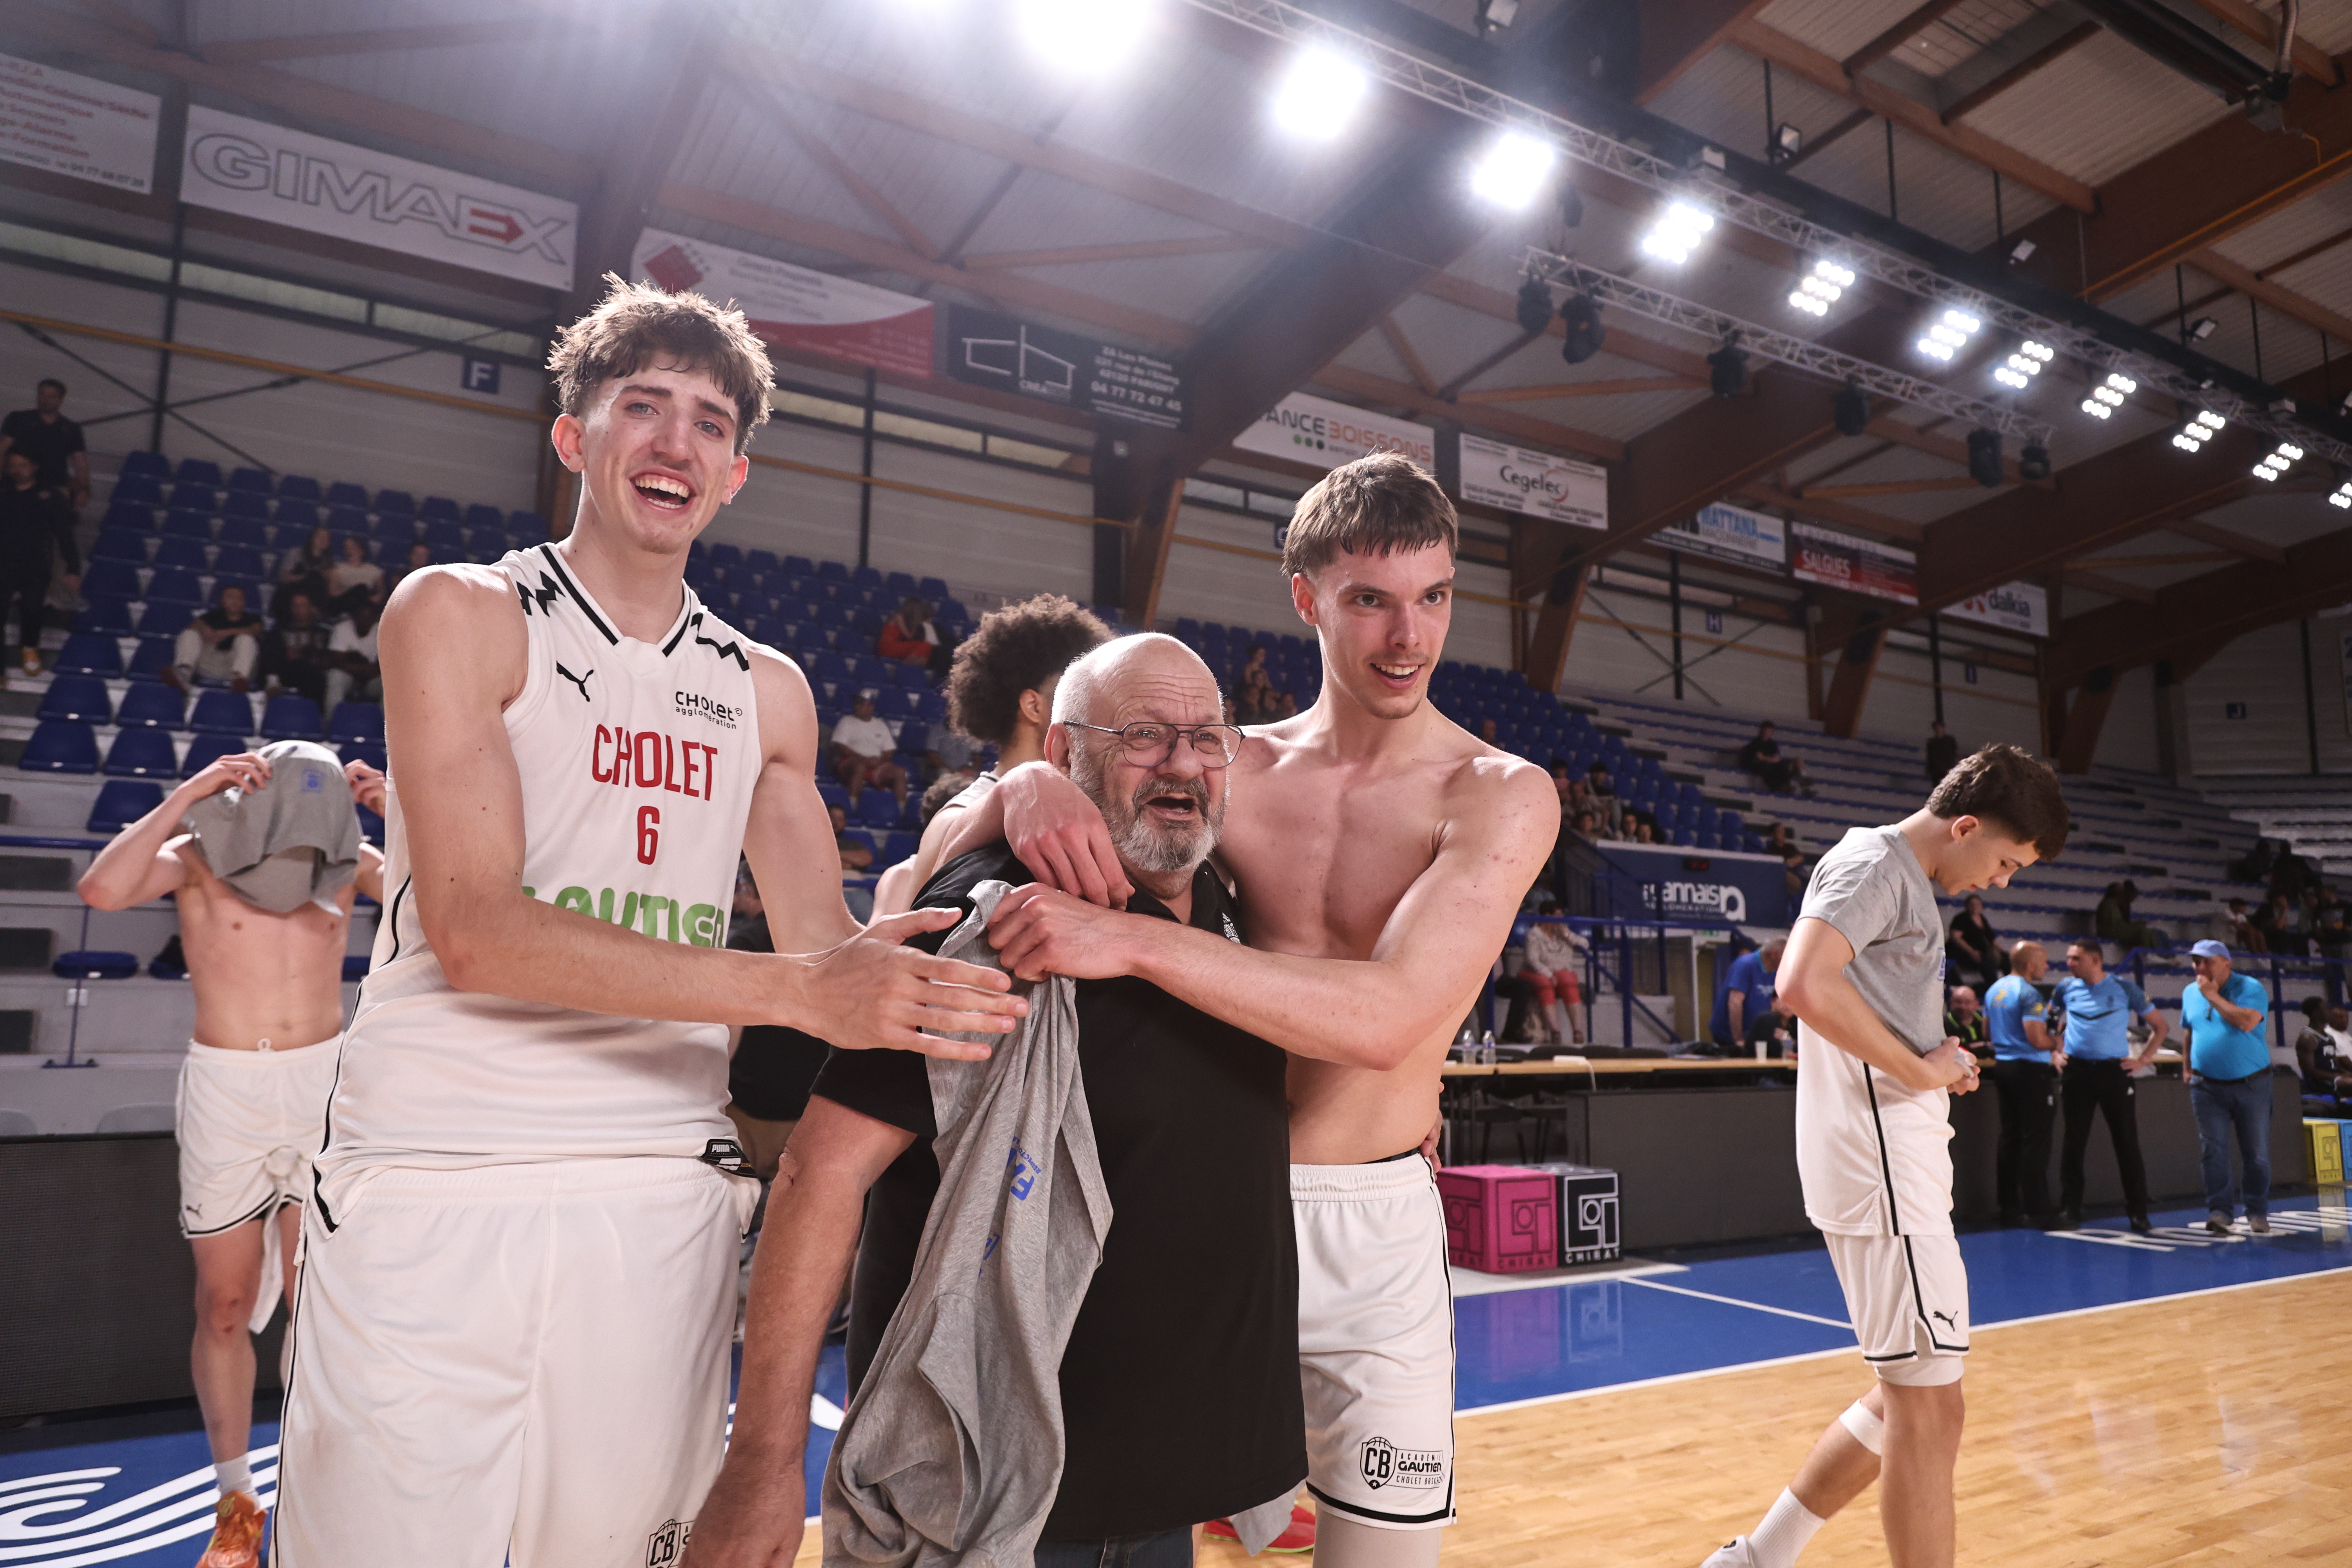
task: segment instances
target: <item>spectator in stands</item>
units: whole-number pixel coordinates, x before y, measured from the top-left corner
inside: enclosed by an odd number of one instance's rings
[[[1490,717],[1481,721],[1478,730],[1478,737],[1483,743],[1501,750],[1502,744],[1499,735],[1499,722],[1495,719]]]
[[[2133,904],[2140,891],[2129,879],[2111,883],[2105,889],[2095,915],[2095,931],[2102,941],[2115,943],[2126,952],[2140,948],[2169,949],[2169,939],[2156,927],[2133,917]]]
[[[2213,921],[2216,938],[2241,950],[2258,954],[2268,953],[2267,941],[2263,932],[2250,917],[2245,900],[2233,897],[2227,900],[2227,912]]]
[[[1534,998],[1553,1043],[1582,1043],[1573,1009],[1582,1005],[1578,967],[1589,944],[1584,937],[1559,920],[1563,910],[1558,900],[1545,900],[1538,909],[1542,919],[1528,927],[1523,945],[1524,959],[1521,973],[1534,987]]]
[[[310,530],[301,545],[289,549],[281,558],[270,610],[272,621],[286,619],[290,595],[297,590],[309,595],[314,607],[329,602],[328,575],[334,563],[331,531],[322,524]]]
[[[1810,879],[1810,868],[1802,850],[1792,844],[1781,853],[1787,895],[1793,900],[1801,899]]]
[[[330,650],[333,634],[331,626],[323,619],[309,593],[297,589],[287,595],[285,614],[263,638],[258,668],[268,689],[273,692],[282,689],[300,694],[324,706],[327,677],[332,664]]]
[[[2060,1078],[2065,1133],[2061,1158],[2061,1229],[2078,1229],[2082,1218],[2085,1155],[2094,1117],[2104,1115],[2116,1159],[2131,1228],[2144,1235],[2149,1231],[2147,1183],[2138,1140],[2132,1076],[2149,1066],[2168,1034],[2168,1023],[2134,983],[2106,971],[2102,948],[2096,940],[2082,939],[2070,944],[2067,960],[2069,977],[2060,982],[2052,998],[2053,1024],[2063,1038],[2066,1064]],[[2127,1035],[2132,1019],[2142,1019],[2150,1029],[2146,1045],[2134,1052]]]
[[[902,809],[908,794],[908,782],[905,770],[893,757],[897,741],[887,723],[875,715],[876,690],[865,688],[856,693],[851,713],[837,721],[831,736],[835,775],[844,783],[853,807],[869,783],[892,789]]]
[[[1989,1043],[1989,1031],[1986,1016],[1980,1009],[1977,991],[1967,985],[1959,985],[1952,989],[1945,1014],[1946,1035],[1958,1039],[1961,1045],[1973,1048]]]
[[[409,546],[403,563],[394,567],[385,578],[383,597],[387,600],[402,581],[411,573],[434,563],[431,546],[419,540]]]
[[[1592,810],[1588,809],[1578,814],[1573,824],[1574,833],[1590,843],[1602,842],[1608,836]]]
[[[2234,974],[2229,948],[2208,939],[2189,949],[2196,979],[2181,996],[2181,1019],[2191,1101],[2198,1126],[2209,1232],[2230,1235],[2241,1191],[2230,1152],[2232,1128],[2243,1173],[2242,1196],[2250,1231],[2268,1234],[2267,1205],[2270,1183],[2269,1138],[2273,1113],[2272,1063],[2268,1044],[2270,998],[2267,990],[2251,976]]]
[[[197,680],[226,681],[233,691],[246,692],[255,671],[265,626],[260,616],[247,610],[244,590],[232,584],[216,589],[215,607],[195,616],[175,641],[173,663],[162,678],[178,689],[190,689]]]
[[[1802,851],[1793,833],[1787,824],[1777,822],[1771,825],[1764,838],[1765,852],[1785,857],[1790,850]]]
[[[2301,1004],[2306,1025],[2297,1037],[2295,1049],[2303,1093],[2312,1096],[2333,1097],[2340,1108],[2352,1099],[2352,1011],[2340,1005],[2330,1005],[2316,996],[2308,996]]]
[[[5,616],[13,600],[18,620],[19,663],[26,673],[37,673],[41,667],[40,646],[54,555],[63,557],[68,588],[79,588],[80,558],[73,535],[72,516],[64,490],[39,483],[36,454],[19,446],[0,458],[0,616]]]
[[[1964,901],[1963,910],[1953,916],[1948,931],[1946,945],[1948,979],[1989,987],[1997,982],[2006,968],[1997,934],[1985,915],[1981,897],[1971,893]]]
[[[2263,939],[2263,951],[2267,954],[2304,957],[2307,951],[2305,939],[2301,930],[2301,912],[2288,894],[2274,888],[2268,896],[2263,908],[2252,917],[2252,924]]]
[[[356,534],[342,537],[340,558],[327,570],[328,606],[329,615],[340,615],[357,604],[383,604],[383,570],[368,558],[367,540]]]
[[[1631,842],[1646,845],[1658,843],[1654,819],[1645,815],[1638,813],[1628,813],[1632,825],[1632,831],[1629,837]]]
[[[943,640],[929,618],[929,606],[920,597],[906,596],[897,612],[884,621],[876,645],[880,657],[929,668]]]
[[[845,809],[837,804],[828,807],[839,860],[839,874],[844,885],[866,876],[871,870],[876,854],[866,833],[849,828]],[[873,918],[873,891],[866,888],[845,886],[842,891],[851,914],[862,922]]]
[[[1985,1004],[1994,1059],[1990,1071],[2001,1114],[1996,1164],[1996,1188],[2000,1224],[2010,1226],[2049,1222],[2049,1158],[2059,1076],[2066,1058],[2047,1028],[2047,1004],[2039,987],[2047,968],[2045,952],[2038,942],[2020,941],[2009,950],[2010,973],[1991,988]]]
[[[68,525],[89,500],[90,485],[85,442],[81,426],[61,415],[67,389],[63,382],[46,377],[37,384],[36,407],[10,413],[0,424],[0,458],[11,452],[22,452],[35,464],[35,483],[41,489],[61,492],[68,511]]]
[[[333,624],[328,647],[329,665],[325,677],[326,711],[329,715],[346,699],[377,703],[382,700],[381,669],[378,660],[377,630],[382,606],[372,599],[362,598],[350,607],[348,613]]]
[[[1937,782],[1958,763],[1960,755],[1959,742],[1948,733],[1941,719],[1932,721],[1931,734],[1925,746],[1925,774],[1931,783]]]
[[[1587,783],[1591,806],[1611,837],[1615,837],[1620,829],[1619,816],[1620,805],[1608,769],[1602,762],[1595,761],[1588,769]]]
[[[1768,1006],[1748,1022],[1743,1044],[1759,1059],[1783,1059],[1794,1054],[1796,1018],[1787,1002],[1776,994]]]
[[[2347,915],[2347,906],[2327,884],[2322,883],[2315,886],[2309,923],[2312,943],[2321,956],[2339,965],[2343,961],[2348,945],[2352,945],[2352,915]]]
[[[1760,722],[1757,733],[1739,750],[1738,763],[1743,770],[1758,777],[1769,790],[1784,794],[1793,785],[1809,798],[1815,793],[1801,759],[1784,757],[1774,737],[1774,725],[1769,721]]]
[[[1747,1023],[1769,1007],[1774,993],[1773,978],[1786,948],[1785,939],[1777,935],[1768,938],[1758,951],[1744,953],[1729,962],[1727,982],[1717,1002],[1711,1032],[1717,1043],[1733,1048],[1747,1040]]]

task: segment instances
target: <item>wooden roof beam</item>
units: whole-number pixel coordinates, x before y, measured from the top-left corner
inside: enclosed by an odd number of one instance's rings
[[[2278,20],[2244,0],[2189,0],[2192,4],[2229,27],[2262,46],[2264,52],[2274,56],[2278,34]],[[2305,36],[2296,37],[2291,51],[2292,68],[2331,89],[2340,84],[2342,78],[2336,61]]]
[[[1957,5],[1962,0],[1925,0],[1839,63],[1848,77],[1859,75],[1872,65],[1891,55]]]
[[[491,21],[346,32],[270,37],[205,43],[198,47],[203,58],[215,65],[251,65],[283,59],[320,58],[526,42],[562,36],[563,30],[551,18],[534,16]]]
[[[1647,104],[1725,41],[1730,29],[1759,13],[1770,0],[1641,0],[1638,9],[1640,56],[1633,94],[1635,101]]]
[[[2083,22],[1946,106],[1939,116],[1948,125],[1958,121],[2044,69],[2103,31],[2095,22]]]

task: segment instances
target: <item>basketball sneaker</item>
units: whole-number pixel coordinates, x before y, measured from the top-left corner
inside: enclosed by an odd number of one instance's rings
[[[1754,1568],[1757,1561],[1748,1538],[1743,1536],[1736,1538],[1705,1560],[1702,1568]]]
[[[1266,1552],[1290,1554],[1312,1552],[1315,1545],[1316,1529],[1314,1513],[1302,1504],[1294,1504],[1290,1522],[1282,1534],[1264,1549]],[[1202,1528],[1203,1536],[1213,1539],[1238,1541],[1238,1531],[1228,1518],[1208,1521]]]
[[[195,1568],[259,1568],[259,1548],[267,1512],[253,1495],[238,1490],[218,1500],[215,1529],[205,1553],[198,1561]]]

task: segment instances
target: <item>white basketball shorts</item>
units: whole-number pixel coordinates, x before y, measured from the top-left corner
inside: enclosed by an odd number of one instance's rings
[[[181,1194],[180,1229],[189,1238],[219,1235],[304,1202],[311,1185],[311,1163],[323,1140],[328,1102],[334,1082],[338,1044],[333,1038],[293,1049],[224,1049],[190,1042],[177,1088],[175,1119]],[[278,1226],[264,1227],[264,1265],[250,1326],[257,1334],[267,1326],[280,1296],[282,1271]]]
[[[1865,1360],[1885,1383],[1931,1386],[1958,1381],[1969,1346],[1968,1280],[1957,1237],[1950,1236],[1858,1236],[1832,1233],[1824,1237]]]
[[[330,1223],[314,1206],[308,1214],[278,1486],[277,1554],[278,1568],[663,1568],[676,1563],[723,1455],[739,1242],[757,1198],[757,1184],[682,1157],[568,1160],[441,1172],[384,1166],[361,1173]]]
[[[1454,1346],[1444,1211],[1430,1166],[1417,1152],[1402,1159],[1360,1165],[1292,1165],[1291,1184],[1299,1265],[1299,1337],[1310,1490],[1322,1506],[1370,1525],[1402,1530],[1436,1529],[1454,1522]]]

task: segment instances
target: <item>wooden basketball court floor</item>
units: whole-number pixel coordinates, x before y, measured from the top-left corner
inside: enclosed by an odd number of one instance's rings
[[[2161,1215],[2157,1237],[2136,1238],[2109,1220],[2070,1237],[2000,1231],[1966,1237],[1975,1327],[1958,1495],[1963,1562],[2039,1567],[2352,1563],[2352,1213],[2340,1188],[2282,1205],[2272,1237],[2207,1236],[2199,1212]],[[1461,1279],[1457,1301],[1459,1523],[1446,1534],[1450,1568],[1695,1568],[1714,1547],[1754,1523],[1827,1421],[1867,1385],[1824,1253],[1816,1246],[1676,1265],[1640,1264],[1560,1282]],[[192,1415],[179,1430],[96,1422],[0,1436],[0,1566],[184,1568],[210,1523],[213,1477]],[[1872,1492],[1828,1526],[1805,1556],[1808,1568],[1884,1563]],[[811,1504],[843,1393],[837,1349],[821,1378],[806,1485]],[[275,1429],[257,1427],[254,1465],[266,1499],[275,1478]],[[1202,1568],[1238,1568],[1240,1551],[1211,1542]],[[801,1562],[819,1557],[813,1528]]]

